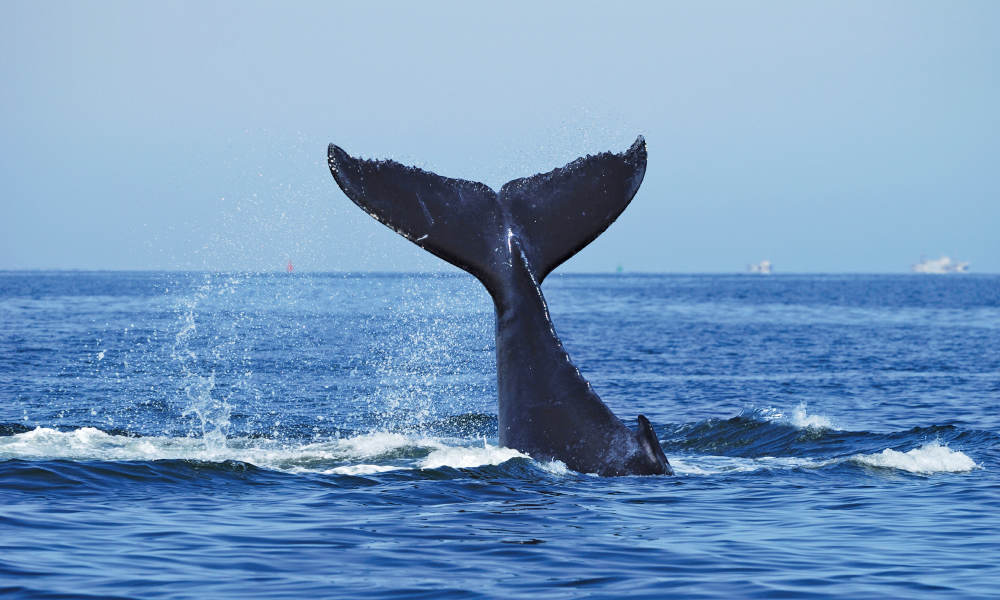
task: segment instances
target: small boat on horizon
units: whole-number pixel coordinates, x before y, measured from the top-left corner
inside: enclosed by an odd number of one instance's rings
[[[914,273],[935,274],[960,273],[967,273],[970,263],[966,261],[954,261],[948,256],[942,256],[941,258],[929,260],[922,257],[919,263],[912,265],[912,270]]]
[[[762,274],[772,274],[772,264],[769,260],[765,259],[758,263],[752,264],[747,265],[747,271],[751,273]]]

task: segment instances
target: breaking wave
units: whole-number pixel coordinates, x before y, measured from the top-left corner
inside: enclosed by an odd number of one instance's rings
[[[449,440],[382,432],[307,443],[280,442],[257,438],[228,438],[222,443],[197,437],[140,437],[110,434],[91,426],[68,431],[42,428],[0,437],[0,459],[103,461],[145,461],[178,460],[214,463],[239,462],[262,468],[292,473],[367,474],[403,469],[473,468],[488,465],[497,465],[514,458],[530,458],[525,454],[481,441],[479,445],[463,445],[464,440]]]
[[[902,452],[891,449],[886,449],[879,453],[862,455],[858,455],[852,458],[853,462],[873,467],[900,470],[920,474],[949,473],[956,473],[972,471],[980,466],[962,451],[956,451],[942,445],[937,440],[906,452]]]
[[[967,472],[982,466],[962,451],[949,449],[948,442],[968,447],[990,447],[1000,441],[1000,437],[990,432],[962,429],[952,425],[938,425],[885,433],[843,430],[830,417],[820,414],[810,414],[804,402],[789,410],[781,410],[771,407],[750,410],[728,419],[711,418],[697,423],[668,427],[663,446],[677,475],[700,476],[824,468],[842,465],[852,465],[896,470],[919,474],[952,473]]]

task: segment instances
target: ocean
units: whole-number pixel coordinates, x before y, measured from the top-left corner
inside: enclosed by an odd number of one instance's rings
[[[6,598],[982,598],[1000,595],[1000,275],[552,275],[543,287],[555,325],[571,357],[606,403],[631,427],[640,413],[650,417],[676,476],[601,478],[498,447],[493,310],[485,289],[465,274],[342,274],[0,271],[0,596]]]

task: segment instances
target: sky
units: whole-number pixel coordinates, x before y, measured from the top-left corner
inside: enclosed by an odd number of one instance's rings
[[[967,259],[973,272],[1000,273],[1000,2],[635,2],[503,2],[63,2],[7,0],[0,10],[0,269],[188,269],[272,271],[292,261],[298,271],[454,271],[362,213],[336,187],[326,166],[326,145],[333,141],[354,155],[394,159],[452,177],[481,181],[497,189],[507,180],[549,170],[588,153],[625,150],[639,133],[647,139],[649,157],[645,181],[630,206],[610,229],[557,272],[739,272],[767,258],[779,273],[905,272],[923,256]]]

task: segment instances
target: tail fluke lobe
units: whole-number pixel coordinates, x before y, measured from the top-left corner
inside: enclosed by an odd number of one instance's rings
[[[504,185],[499,194],[500,202],[506,210],[515,233],[522,239],[537,282],[541,283],[545,276],[596,238],[623,212],[636,193],[644,177],[647,155],[644,138],[640,135],[626,152],[617,154],[608,152],[581,158],[553,171],[511,181]]]
[[[493,290],[495,265],[507,258],[499,255],[497,240],[503,236],[504,224],[496,193],[486,185],[466,180],[447,178],[389,160],[372,161],[352,157],[336,145],[330,144],[328,150],[328,163],[332,174],[339,186],[352,201],[373,217],[424,249],[478,277],[489,289]]]

